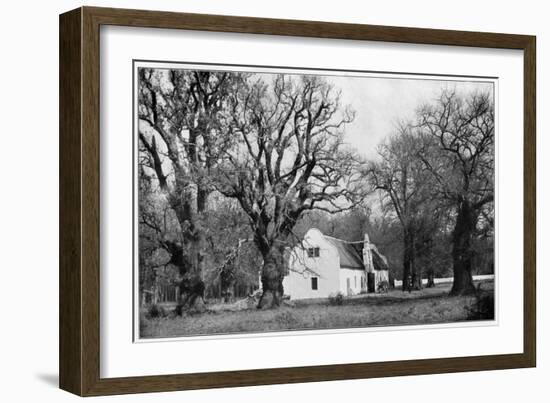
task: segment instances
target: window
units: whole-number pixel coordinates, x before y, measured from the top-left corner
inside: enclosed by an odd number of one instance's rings
[[[311,280],[311,284],[312,290],[318,290],[318,278],[316,277],[312,277]]]
[[[319,257],[320,255],[320,249],[317,247],[313,248],[308,248],[307,251],[308,257]]]

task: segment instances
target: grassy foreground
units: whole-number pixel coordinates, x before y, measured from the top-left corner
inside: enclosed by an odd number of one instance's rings
[[[142,314],[140,318],[140,337],[145,338],[152,338],[235,333],[247,333],[277,331],[315,329],[330,329],[377,326],[410,325],[445,323],[472,320],[471,312],[476,306],[476,296],[448,297],[451,284],[441,284],[436,287],[406,294],[398,290],[393,290],[386,294],[369,294],[346,298],[341,305],[332,305],[325,299],[302,301],[294,301],[291,306],[284,306],[278,309],[270,310],[245,309],[236,311],[222,309],[218,306],[202,314],[176,316],[172,315],[159,318],[149,318]],[[481,284],[482,294],[488,295],[493,293],[493,281]]]

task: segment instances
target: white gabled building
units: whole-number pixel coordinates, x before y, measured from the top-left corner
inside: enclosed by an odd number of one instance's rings
[[[284,293],[292,299],[323,298],[340,293],[347,296],[367,292],[374,292],[378,290],[381,282],[388,281],[388,266],[386,258],[379,253],[375,245],[371,243],[366,233],[363,241],[355,242],[348,242],[325,235],[316,228],[311,228],[304,237],[302,244],[293,248],[289,255],[289,270],[283,281]]]

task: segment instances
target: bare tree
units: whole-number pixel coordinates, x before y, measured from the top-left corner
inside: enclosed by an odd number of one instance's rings
[[[285,251],[293,238],[293,228],[299,218],[306,210],[318,209],[333,212],[342,211],[350,207],[350,200],[354,200],[357,181],[355,170],[357,157],[343,145],[342,132],[345,125],[353,120],[354,114],[350,109],[341,107],[339,93],[321,78],[314,76],[292,76],[280,74],[269,84],[260,76],[248,81],[232,99],[230,134],[240,140],[237,146],[227,150],[227,163],[219,172],[218,190],[226,196],[237,199],[243,210],[248,216],[256,245],[263,258],[261,278],[263,293],[259,303],[260,308],[276,307],[280,304],[283,293],[282,281],[285,274]]]
[[[153,303],[157,302],[159,286],[163,276],[161,274],[173,271],[172,257],[169,253],[171,240],[177,238],[177,223],[173,214],[166,201],[153,191],[155,185],[151,175],[145,172],[143,165],[139,165],[139,197],[138,221],[139,229],[139,268],[140,296],[150,295]],[[143,304],[146,298],[141,298]]]
[[[390,138],[379,146],[379,160],[370,162],[367,166],[365,174],[373,188],[382,192],[383,207],[395,214],[402,228],[403,250],[403,291],[422,288],[422,273],[420,265],[414,264],[417,254],[418,236],[424,222],[424,206],[430,199],[431,179],[417,155],[422,146],[419,138],[412,132],[412,128],[406,124],[402,124],[397,134]]]
[[[423,162],[434,178],[440,195],[452,203],[456,214],[456,220],[452,235],[452,251],[454,280],[451,294],[456,295],[467,294],[475,292],[471,274],[473,253],[472,242],[480,216],[486,205],[493,203],[494,199],[494,104],[491,94],[474,92],[466,96],[461,96],[452,91],[443,91],[440,97],[435,104],[425,106],[420,109],[418,127],[427,139],[425,149],[419,154]]]
[[[415,229],[415,264],[420,267],[423,276],[427,277],[427,287],[431,287],[435,286],[435,276],[447,277],[450,273],[448,271],[450,267],[449,230],[452,219],[449,205],[446,200],[440,200],[432,191],[430,196],[421,206],[417,214]]]
[[[207,265],[205,280],[207,287],[207,295],[222,297],[227,302],[236,296],[248,295],[258,288],[259,270],[261,266],[261,258],[253,242],[253,237],[248,221],[248,216],[243,212],[236,199],[228,199],[218,194],[212,197],[215,201],[215,206],[208,213],[205,224],[208,248]]]
[[[207,208],[208,196],[213,190],[210,179],[211,173],[219,162],[223,150],[229,146],[231,139],[221,136],[224,119],[225,100],[238,84],[240,75],[215,72],[150,69],[140,68],[139,73],[138,114],[139,148],[140,164],[155,176],[159,192],[165,197],[179,224],[179,237],[162,240],[171,257],[171,262],[178,268],[183,279],[181,284],[182,302],[196,310],[203,310],[204,285],[203,276],[205,260],[205,239],[202,224],[202,217]]]

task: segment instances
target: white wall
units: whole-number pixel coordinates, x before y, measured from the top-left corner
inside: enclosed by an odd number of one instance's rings
[[[58,79],[58,13],[81,5],[82,1],[59,0],[54,2],[18,0],[3,3],[1,31],[1,139],[2,195],[0,202],[2,287],[0,293],[1,337],[0,348],[2,385],[0,396],[3,401],[75,402],[80,400],[56,389],[58,357],[57,347],[58,187]],[[550,217],[548,212],[550,183],[547,177],[550,170],[550,116],[545,111],[550,110],[550,28],[545,1],[526,0],[519,2],[464,0],[447,5],[439,1],[370,1],[340,0],[336,2],[281,0],[268,2],[239,0],[218,1],[214,0],[133,0],[103,1],[88,0],[87,5],[115,6],[130,8],[150,8],[180,11],[348,22],[534,34],[538,35],[538,89],[539,217],[538,368],[532,369],[379,379],[187,392],[101,398],[101,402],[173,402],[185,400],[192,402],[289,402],[306,399],[322,402],[340,401],[342,396],[363,396],[367,388],[372,401],[440,402],[443,398],[447,403],[480,401],[513,402],[520,401],[543,402],[548,400],[545,384],[550,372],[549,339],[550,275],[546,269],[550,264],[550,255],[545,245],[550,242]]]
[[[351,295],[355,295],[361,293],[361,278],[365,278],[365,272],[362,270],[358,270],[343,268],[341,268],[339,274],[340,272],[340,292],[344,295],[348,295],[348,293],[351,289]],[[348,278],[350,286],[348,291],[347,282]]]
[[[304,237],[304,247],[319,248],[319,257],[307,257],[307,251],[297,247],[290,256],[290,268],[289,275],[284,278],[283,285],[285,294],[290,295],[291,299],[318,298],[325,298],[339,291],[339,258],[335,247],[327,241],[319,230],[315,229],[310,229]],[[318,277],[318,290],[312,289],[311,277]],[[306,270],[307,267],[311,271]]]

